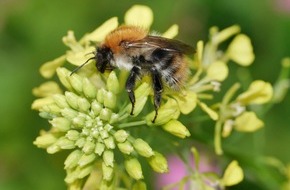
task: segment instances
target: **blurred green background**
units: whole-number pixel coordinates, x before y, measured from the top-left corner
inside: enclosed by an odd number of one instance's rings
[[[261,1],[245,0],[185,0],[181,1],[171,0],[147,1],[119,0],[106,0],[101,1],[93,0],[78,1],[74,0],[0,0],[0,147],[0,190],[52,190],[66,189],[63,179],[65,175],[63,168],[65,153],[61,153],[54,155],[48,155],[44,150],[36,148],[32,143],[41,129],[48,129],[48,124],[38,116],[37,112],[31,110],[30,106],[34,98],[31,92],[32,88],[39,85],[44,81],[40,76],[38,70],[41,64],[57,57],[65,52],[66,48],[62,43],[61,38],[70,30],[74,30],[77,38],[93,30],[102,23],[113,16],[118,16],[121,23],[124,13],[134,4],[142,4],[150,6],[154,12],[155,19],[152,29],[162,32],[176,22],[180,27],[179,39],[194,44],[199,40],[207,40],[209,27],[215,25],[222,29],[234,24],[239,24],[243,32],[251,37],[256,57],[255,64],[249,67],[254,79],[262,79],[274,83],[280,69],[280,62],[283,57],[290,56],[290,0],[265,0]],[[277,157],[285,163],[290,162],[289,140],[290,132],[290,99],[288,94],[284,102],[276,105],[266,116],[265,122],[267,126],[262,130],[264,145],[261,154]]]

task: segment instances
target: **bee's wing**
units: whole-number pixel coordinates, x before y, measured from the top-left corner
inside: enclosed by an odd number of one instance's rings
[[[159,48],[166,51],[173,52],[178,52],[186,54],[191,54],[195,52],[195,49],[191,46],[177,40],[171,39],[166,38],[158,36],[149,36],[137,41],[127,43],[126,46],[129,48],[155,48],[153,49]]]

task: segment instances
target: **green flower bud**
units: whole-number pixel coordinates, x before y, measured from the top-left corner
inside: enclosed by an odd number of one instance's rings
[[[31,107],[33,110],[44,111],[43,108],[43,107],[54,103],[54,101],[52,97],[43,97],[45,98],[41,98],[34,100],[31,106]]]
[[[67,104],[66,97],[64,95],[60,94],[55,94],[54,96],[53,94],[53,99],[57,106],[61,108],[65,108],[69,107],[68,102]]]
[[[77,175],[79,171],[79,168],[77,168],[73,170],[67,170],[67,175],[64,180],[67,184],[71,184],[77,180]]]
[[[105,150],[103,154],[103,160],[106,165],[106,166],[110,166],[113,167],[114,165],[114,155],[113,151],[107,150]]]
[[[104,106],[111,109],[115,108],[117,99],[116,95],[109,91],[107,92],[106,93],[104,97]]]
[[[65,93],[65,97],[67,101],[71,108],[76,109],[77,111],[78,107],[78,102],[79,96],[78,96],[72,92],[66,91]]]
[[[81,179],[85,177],[91,173],[94,168],[94,165],[88,165],[80,169],[79,173],[78,174],[78,178]]]
[[[108,132],[113,129],[113,126],[109,124],[107,124],[104,126],[104,130],[108,131]]]
[[[77,118],[78,112],[70,108],[65,108],[61,110],[61,115],[66,118],[70,120],[74,119],[76,116]]]
[[[78,115],[78,116],[72,119],[72,123],[74,127],[79,128],[83,128],[85,126],[86,118],[85,119],[82,115]]]
[[[95,116],[98,116],[101,111],[103,107],[100,103],[95,100],[94,100],[91,105],[91,108]]]
[[[112,111],[110,109],[104,108],[101,110],[99,117],[101,117],[99,118],[105,121],[109,121],[112,114]]]
[[[67,77],[70,75],[70,71],[69,71],[65,68],[58,68],[56,71],[59,79],[60,81],[64,86],[66,88],[69,90],[72,90],[72,86],[71,86],[70,82],[69,82]]]
[[[82,167],[91,163],[94,161],[95,161],[96,157],[96,156],[93,152],[92,154],[88,154],[87,156],[87,154],[83,154],[80,158],[78,162],[78,164],[81,168]]]
[[[90,109],[90,105],[91,106],[89,101],[85,98],[79,98],[77,102],[79,109],[81,112],[86,112]]]
[[[166,158],[161,154],[157,152],[154,152],[154,155],[152,157],[148,158],[148,161],[150,165],[154,171],[160,173],[164,173],[168,172],[168,166]]]
[[[128,155],[131,154],[132,151],[133,153],[134,149],[130,142],[128,141],[126,141],[122,143],[118,143],[117,145],[120,151],[123,153]]]
[[[114,140],[112,136],[109,137],[105,139],[104,138],[104,143],[107,149],[115,149],[115,144]]]
[[[91,133],[94,138],[97,139],[98,139],[99,135],[99,133],[98,129],[94,128]]]
[[[112,113],[109,123],[112,124],[118,121],[119,117],[119,114],[113,113]]]
[[[78,93],[82,93],[82,87],[83,89],[82,81],[82,77],[81,77],[78,75],[74,73],[75,74],[73,74],[69,76],[68,75],[68,79],[70,83],[74,90],[78,92]]]
[[[95,99],[97,94],[97,90],[96,87],[92,84],[88,78],[84,78],[83,81],[83,92],[86,97],[91,99]]]
[[[158,115],[156,119],[154,124],[157,125],[161,125],[166,123],[172,119],[176,119],[179,117],[180,113],[180,112],[177,101],[171,98],[164,104],[164,105],[160,107],[158,111]],[[152,125],[152,119],[153,119],[155,115],[155,111],[152,112],[146,116],[146,120],[148,125]]]
[[[103,143],[99,142],[97,142],[95,149],[95,153],[99,155],[100,156],[101,156],[105,149],[105,145]]]
[[[90,154],[94,152],[95,148],[95,143],[91,141],[87,140],[83,147],[83,149],[82,149],[85,154]]]
[[[54,135],[50,133],[45,133],[47,134],[44,134],[36,138],[36,140],[32,143],[35,145],[39,148],[46,148],[50,146],[56,142],[57,140],[57,139]]]
[[[58,115],[63,111],[55,104],[48,104],[50,105],[46,105],[41,108],[41,111],[49,112],[51,114]]]
[[[121,129],[122,130],[119,130],[114,133],[114,137],[117,142],[121,143],[125,141],[128,137],[129,135],[126,131]]]
[[[135,95],[136,99],[142,97],[148,96],[151,91],[150,85],[147,83],[145,82],[141,84],[135,91]]]
[[[76,150],[72,152],[71,152],[67,158],[66,159],[64,163],[65,167],[64,167],[67,171],[67,169],[71,169],[77,166],[79,161],[79,160],[83,154],[80,150]]]
[[[107,181],[111,181],[114,175],[113,171],[115,170],[111,167],[110,166],[106,166],[106,165],[103,161],[102,163],[102,169],[103,179]]]
[[[144,157],[151,157],[154,153],[151,147],[150,147],[148,143],[143,140],[139,138],[134,141],[133,145],[135,149],[138,153],[139,154]]]
[[[79,139],[80,135],[80,133],[76,130],[69,130],[66,134],[65,136],[70,140],[75,141]]]
[[[118,79],[114,71],[112,72],[111,72],[107,80],[107,87],[109,91],[115,94],[117,94],[118,93],[120,88],[119,89],[119,85],[120,87]]]
[[[70,129],[71,122],[67,119],[62,117],[55,117],[57,118],[52,118],[54,119],[49,121],[52,125],[54,127],[58,129],[59,131],[64,132]]]
[[[62,137],[58,139],[56,143],[61,149],[71,149],[75,148],[75,142],[70,140],[65,137]]]
[[[135,90],[135,94],[136,100],[134,110],[134,116],[137,116],[142,110],[145,105],[146,102],[149,94],[151,90],[150,85],[148,83],[144,82]],[[131,112],[132,106],[130,103],[127,108],[128,112]]]
[[[170,121],[164,125],[162,126],[163,130],[164,130],[170,133],[175,136],[179,137],[180,138],[184,138],[190,136],[190,132],[188,130],[183,124],[176,120],[172,120]]]
[[[47,112],[41,112],[40,111],[39,116],[45,119],[49,119],[47,120],[52,119],[56,116],[52,114]]]
[[[106,93],[106,91],[102,88],[103,89],[99,89],[97,93],[97,101],[102,104],[104,103],[104,97]]]
[[[139,181],[135,181],[137,182],[133,185],[132,190],[147,190],[146,183],[140,180],[137,180]]]
[[[62,149],[60,147],[55,144],[54,144],[50,146],[46,149],[47,151],[47,153],[52,154],[53,154],[60,151]]]
[[[147,101],[148,97],[149,96],[143,96],[139,98],[136,98],[136,101],[134,107],[134,115],[132,116],[138,116],[139,114],[143,109]],[[127,112],[130,113],[132,108],[132,104],[129,104],[127,108]]]
[[[77,147],[82,148],[84,145],[86,141],[84,137],[82,137],[78,139],[75,144]]]
[[[106,131],[108,130],[101,130],[100,133],[101,138],[104,139],[108,138],[109,136],[108,132]]]
[[[143,179],[143,175],[141,165],[139,161],[135,158],[130,158],[125,160],[125,168],[127,172],[130,176],[136,180],[138,180]]]

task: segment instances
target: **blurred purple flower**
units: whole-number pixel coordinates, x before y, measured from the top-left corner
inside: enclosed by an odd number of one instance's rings
[[[169,169],[169,172],[164,174],[156,174],[156,187],[155,189],[159,190],[163,187],[171,184],[176,183],[183,179],[185,177],[191,174],[188,167],[178,156],[174,155],[170,155],[167,157]],[[209,172],[221,173],[219,168],[215,163],[215,162],[205,155],[201,154],[198,168],[200,173]],[[191,169],[195,169],[194,162],[194,158],[190,157],[190,165]],[[190,189],[189,184],[188,182],[185,186],[185,190],[189,190]],[[177,186],[176,188],[171,189],[174,190],[178,190]]]
[[[290,13],[290,0],[276,0],[276,4],[279,11],[286,12]]]

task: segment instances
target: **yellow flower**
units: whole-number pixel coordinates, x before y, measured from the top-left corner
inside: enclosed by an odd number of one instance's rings
[[[235,119],[234,123],[234,127],[237,131],[244,132],[252,132],[257,130],[263,127],[264,124],[263,123],[260,119],[259,120],[254,112],[245,112],[243,113]]]
[[[243,66],[247,66],[253,63],[255,57],[253,52],[253,48],[249,37],[243,34],[240,34],[236,36],[229,46],[227,53],[228,57],[237,63]]]
[[[131,25],[140,26],[146,29],[149,29],[153,21],[153,14],[152,10],[148,7],[143,5],[135,5],[127,11],[124,18],[125,22],[127,25]]]
[[[244,174],[242,168],[239,166],[237,161],[235,160],[228,165],[225,171],[223,176],[222,181],[221,181],[224,186],[231,186],[235,185],[239,183],[243,180],[244,176]]]
[[[207,77],[208,77],[213,80],[220,81],[221,81],[225,80],[228,75],[229,71],[227,65],[222,61],[217,61],[211,64],[210,65],[207,69]]]
[[[248,90],[237,97],[237,101],[244,105],[253,104],[263,104],[271,100],[271,99],[273,95],[273,89],[270,83],[262,81],[263,80],[256,80],[251,83]]]

